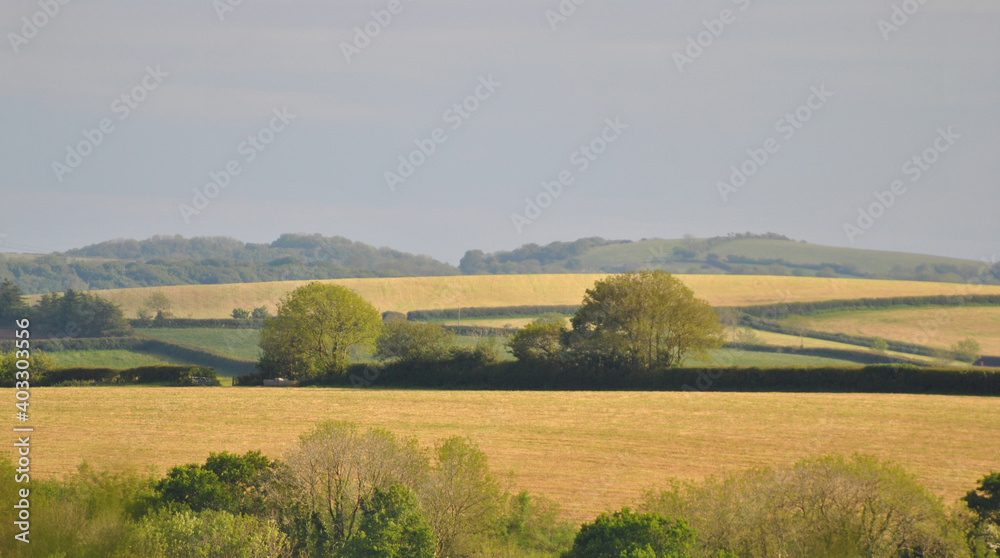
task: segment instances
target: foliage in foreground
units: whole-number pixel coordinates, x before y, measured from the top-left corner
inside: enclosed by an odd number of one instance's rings
[[[467,438],[448,438],[427,454],[415,442],[382,430],[362,430],[348,423],[327,422],[308,432],[280,463],[257,452],[212,454],[205,463],[176,466],[161,480],[129,473],[98,473],[86,466],[63,481],[31,480],[31,546],[15,542],[13,522],[0,523],[0,556],[34,556],[192,558],[321,558],[540,557],[589,558],[749,558],[781,556],[792,558],[863,556],[874,558],[998,558],[1000,475],[991,472],[950,511],[898,466],[865,456],[811,458],[784,469],[761,469],[647,493],[637,512],[627,509],[601,515],[578,530],[559,520],[557,506],[524,493],[509,495],[490,470],[484,454]],[[13,464],[0,459],[0,503],[9,509],[16,488]]]

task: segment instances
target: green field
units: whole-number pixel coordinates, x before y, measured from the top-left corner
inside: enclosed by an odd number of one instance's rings
[[[693,367],[701,367],[707,364],[715,366],[765,367],[808,367],[813,366],[854,367],[862,366],[855,362],[837,359],[813,356],[778,353],[749,351],[738,349],[725,348],[711,351],[709,363],[692,359],[685,361],[684,366]]]
[[[143,328],[136,331],[155,338],[205,348],[221,354],[252,360],[256,360],[259,356],[259,329],[203,328]]]
[[[54,361],[54,365],[61,368],[76,367],[90,367],[120,369],[126,369],[140,366],[160,364],[165,363],[165,359],[155,356],[123,350],[98,350],[94,351],[62,351],[46,353]]]
[[[805,243],[763,239],[743,239],[726,241],[698,255],[693,262],[674,261],[673,248],[684,248],[692,243],[678,239],[653,239],[642,241],[596,247],[576,257],[583,269],[610,269],[644,267],[659,267],[680,273],[706,262],[706,254],[717,254],[724,263],[730,255],[757,260],[784,260],[788,267],[806,266],[812,268],[830,263],[856,267],[860,273],[888,276],[896,269],[912,270],[922,265],[932,266],[979,267],[981,262],[929,255],[833,247]],[[719,268],[702,271],[721,273]],[[814,273],[814,268],[806,271]]]
[[[521,392],[340,389],[102,387],[98,388],[38,388],[32,391],[32,421],[40,440],[32,449],[32,471],[43,477],[67,474],[84,461],[99,469],[153,468],[160,474],[173,465],[204,461],[210,452],[260,450],[277,459],[319,420],[338,419],[416,437],[425,448],[450,435],[468,436],[484,448],[497,475],[511,474],[511,487],[548,495],[563,505],[566,515],[573,520],[587,520],[603,510],[635,503],[643,489],[666,484],[670,478],[696,479],[763,466],[787,466],[800,459],[821,454],[863,452],[901,463],[930,489],[951,504],[987,472],[1000,468],[1000,447],[992,443],[1000,429],[1000,398],[901,395],[823,394],[608,392]],[[0,397],[13,400],[12,390],[0,390]]]

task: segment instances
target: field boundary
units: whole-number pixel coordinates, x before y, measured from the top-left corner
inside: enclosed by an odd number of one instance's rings
[[[171,360],[178,360],[188,364],[217,369],[226,376],[253,373],[256,369],[256,361],[244,359],[219,353],[204,348],[177,342],[163,340],[144,335],[134,335],[128,337],[106,338],[82,338],[42,339],[34,341],[33,348],[45,352],[119,350],[125,350]],[[14,340],[0,340],[0,353],[14,350]]]
[[[855,367],[780,367],[770,368],[748,367],[719,367],[677,368],[649,371],[630,371],[594,368],[562,367],[557,364],[514,362],[505,362],[470,366],[466,363],[445,361],[437,363],[392,363],[380,366],[357,364],[350,366],[345,373],[303,382],[313,386],[462,390],[535,391],[636,391],[868,393],[985,396],[1000,396],[1000,369],[923,368],[911,365],[880,364]],[[234,379],[233,385],[254,385],[263,378],[256,374]]]
[[[811,302],[798,302],[758,305],[716,307],[716,310],[734,310],[754,317],[768,319],[780,319],[792,316],[806,316],[831,312],[852,311],[866,311],[880,309],[935,306],[948,307],[977,306],[1000,306],[1000,295],[938,295],[936,296],[873,298],[843,299]]]

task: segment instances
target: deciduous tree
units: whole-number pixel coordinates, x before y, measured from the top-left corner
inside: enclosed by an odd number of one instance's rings
[[[724,342],[724,331],[717,314],[704,300],[696,299],[692,291],[669,273],[659,270],[646,270],[613,276],[595,283],[593,288],[587,290],[581,307],[572,319],[571,347],[580,353],[594,355],[600,359],[622,363],[628,367],[648,369],[677,366],[690,356],[706,354],[707,350],[721,346]]]
[[[279,305],[277,316],[264,322],[260,343],[262,354],[257,367],[268,377],[285,377],[302,380],[330,373],[344,373],[352,348],[372,348],[381,324],[380,315],[374,307],[357,294],[341,286],[316,283],[312,283],[294,290]]]

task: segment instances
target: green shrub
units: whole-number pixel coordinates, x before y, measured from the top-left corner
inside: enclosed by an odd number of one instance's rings
[[[280,531],[275,523],[258,517],[231,514],[227,512],[209,511],[198,513],[187,511],[176,513],[161,511],[142,520],[131,534],[123,552],[116,554],[115,558],[129,558],[139,556],[146,558],[290,558],[292,554],[288,537]]]
[[[684,558],[691,557],[695,542],[695,534],[684,520],[671,521],[656,512],[642,513],[633,513],[628,507],[610,515],[602,514],[592,523],[584,524],[576,537],[572,549],[563,556],[567,558]]]

